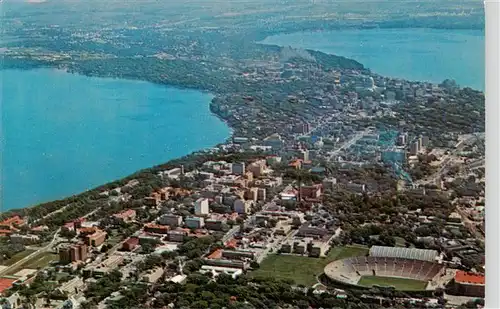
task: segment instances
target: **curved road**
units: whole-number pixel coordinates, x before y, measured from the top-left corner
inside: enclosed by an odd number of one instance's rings
[[[13,264],[4,269],[0,270],[0,276],[1,276],[13,269],[17,268],[17,267],[22,265],[28,261],[36,256],[45,252],[52,248],[55,243],[56,243],[58,239],[58,235],[61,229],[59,228],[55,233],[50,243],[44,247],[34,252]]]

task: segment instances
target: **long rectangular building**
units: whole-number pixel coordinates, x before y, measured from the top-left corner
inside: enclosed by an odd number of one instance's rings
[[[438,251],[434,250],[421,249],[411,248],[395,247],[379,246],[372,246],[369,251],[369,255],[375,257],[382,257],[401,258],[418,260],[434,262],[439,255]]]
[[[484,297],[485,293],[485,275],[481,274],[470,273],[458,270],[454,278],[454,284],[453,286],[456,293],[460,295],[472,297]]]

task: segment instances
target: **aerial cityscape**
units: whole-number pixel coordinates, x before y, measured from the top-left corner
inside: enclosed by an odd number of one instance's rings
[[[0,305],[3,309],[226,308],[315,308],[483,308],[485,293],[485,141],[484,46],[483,4],[468,0],[382,1],[291,0],[287,1],[206,0],[162,1],[4,0],[2,4],[1,79],[2,84],[0,258]]]

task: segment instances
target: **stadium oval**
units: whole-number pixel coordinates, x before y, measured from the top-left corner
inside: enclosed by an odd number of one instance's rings
[[[371,287],[392,288],[401,291],[434,291],[439,285],[439,280],[445,273],[446,269],[444,265],[435,262],[438,255],[438,251],[430,250],[373,246],[370,250],[369,256],[362,256],[346,258],[332,262],[325,267],[324,272],[327,278],[332,281],[343,285],[354,286],[367,289]]]

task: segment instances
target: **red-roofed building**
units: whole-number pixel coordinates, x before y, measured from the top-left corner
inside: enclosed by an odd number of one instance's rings
[[[1,229],[0,232],[0,236],[7,236],[11,234],[12,234],[13,231],[4,229]]]
[[[24,225],[25,223],[25,221],[18,216],[17,215],[0,222],[0,229],[6,230],[10,230],[17,229],[14,227],[19,226],[17,227]]]
[[[147,206],[154,207],[158,206],[161,200],[161,195],[158,193],[154,192],[148,197],[144,198],[144,204]]]
[[[456,272],[454,280],[454,288],[456,293],[464,296],[479,297],[484,297],[485,293],[485,277],[483,274],[473,273],[458,270],[460,271]]]
[[[76,229],[81,228],[82,224],[86,219],[84,218],[79,218],[77,219],[72,221],[64,224],[64,228],[65,228],[71,231],[75,231]]]
[[[236,249],[238,244],[238,240],[234,238],[231,239],[225,243],[225,246],[228,248]]]
[[[117,214],[113,215],[113,217],[120,221],[127,222],[129,222],[135,220],[136,216],[136,211],[132,209],[128,209],[124,211]]]
[[[139,244],[139,239],[135,237],[131,237],[124,242],[122,246],[122,249],[128,251],[133,251]]]
[[[106,240],[107,233],[105,231],[101,230],[98,230],[92,234],[86,236],[86,243],[90,246],[98,247],[99,246]]]
[[[303,199],[317,199],[321,197],[321,185],[317,184],[317,185],[308,186],[304,186],[300,187],[300,197]]]
[[[96,227],[86,227],[82,228],[79,228],[78,231],[79,235],[81,235],[83,237],[87,235],[95,233],[99,229]]]
[[[167,234],[170,229],[170,227],[166,225],[162,225],[151,223],[149,223],[144,225],[144,231],[148,232],[149,233],[163,234]]]
[[[16,280],[17,282],[17,279],[5,278],[0,278],[0,293],[2,293],[7,290],[11,288],[13,285]]]
[[[299,191],[293,188],[291,189],[287,189],[280,193],[281,200],[297,200],[297,198]]]
[[[302,160],[298,159],[295,160],[291,162],[290,162],[288,166],[291,167],[295,168],[296,169],[301,169],[302,165]]]
[[[220,249],[218,249],[216,250],[209,255],[208,254],[207,259],[220,259],[222,256],[222,251],[224,250]]]
[[[67,222],[69,223],[65,223],[63,227],[64,228],[70,231],[74,231],[75,230],[73,222]]]
[[[162,200],[168,200],[170,196],[170,189],[172,188],[168,187],[165,187],[159,190],[160,198]]]
[[[42,226],[37,226],[32,228],[31,231],[34,233],[41,233],[46,231],[49,230],[48,226],[44,225],[40,225]]]
[[[81,228],[82,224],[82,223],[86,221],[86,218],[77,218],[79,219],[75,219],[72,223],[74,224],[75,229],[80,228]]]

